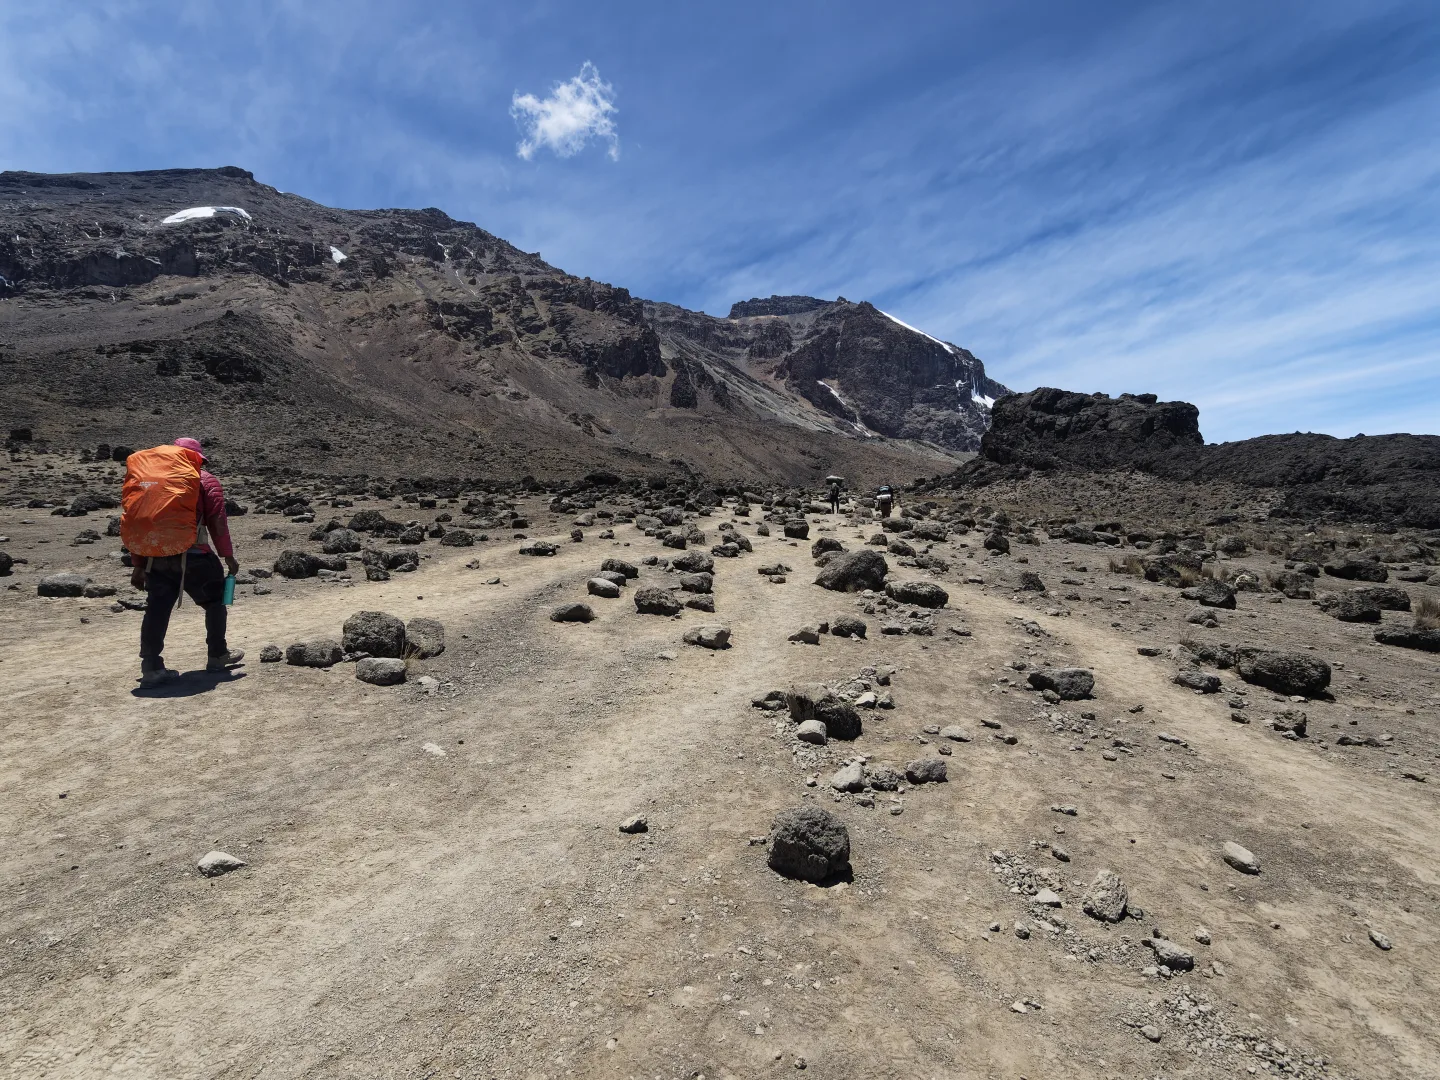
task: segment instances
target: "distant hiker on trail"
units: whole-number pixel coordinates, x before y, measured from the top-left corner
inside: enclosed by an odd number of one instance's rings
[[[207,460],[198,440],[180,437],[174,444],[137,452],[127,458],[122,498],[121,537],[133,560],[132,585],[147,591],[147,604],[141,627],[141,687],[155,687],[179,675],[166,668],[162,654],[171,613],[185,593],[204,610],[208,658],[206,671],[221,671],[242,661],[244,653],[227,647],[226,574],[209,542],[213,542],[232,577],[239,571],[229,533],[224,492],[218,480],[203,467]]]
[[[839,508],[841,487],[843,483],[843,478],[832,474],[826,478],[828,494],[832,514],[838,514]]]
[[[891,515],[894,503],[894,494],[889,485],[880,486],[876,499],[876,503],[881,518],[888,519]]]

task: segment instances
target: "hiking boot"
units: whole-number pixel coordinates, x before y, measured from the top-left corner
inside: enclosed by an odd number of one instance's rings
[[[175,670],[161,667],[143,671],[140,678],[140,685],[141,689],[157,687],[179,676],[179,672]]]
[[[206,670],[210,672],[222,671],[242,663],[245,654],[243,650],[232,650],[225,653],[211,656],[207,659]]]

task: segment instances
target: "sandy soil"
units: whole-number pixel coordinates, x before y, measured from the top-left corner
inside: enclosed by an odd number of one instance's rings
[[[430,552],[420,571],[384,583],[275,580],[270,596],[239,590],[230,637],[248,661],[228,676],[206,676],[199,612],[187,603],[172,623],[167,659],[186,674],[161,694],[136,690],[139,613],[112,613],[109,600],[37,599],[38,576],[68,566],[122,585],[113,542],[67,547],[82,521],[2,509],[3,548],[30,561],[0,587],[0,1072],[13,1077],[767,1077],[1017,1077],[1440,1076],[1437,803],[1434,770],[1440,719],[1437,658],[1374,647],[1367,628],[1334,622],[1303,602],[1267,603],[1248,593],[1212,636],[1311,645],[1337,662],[1335,702],[1306,702],[1312,738],[1287,742],[1263,718],[1287,704],[1222,672],[1227,693],[1204,697],[1172,684],[1170,661],[1137,655],[1136,645],[1170,646],[1188,629],[1176,591],[1103,572],[1103,553],[1059,542],[1018,550],[1052,587],[1048,598],[1014,592],[1015,559],[984,557],[974,534],[935,548],[953,560],[935,636],[882,637],[872,616],[868,641],[787,642],[799,625],[856,610],[861,600],[815,588],[807,545],[756,537],[754,555],[717,562],[716,615],[638,616],[627,592],[587,625],[549,623],[556,602],[578,598],[602,558],[673,554],[631,528],[569,544],[569,522],[538,513],[536,531],[563,541],[555,558],[523,558],[514,540]],[[348,664],[324,671],[257,662],[261,645],[333,636],[361,608],[442,619],[450,646],[397,689],[363,685]],[[858,742],[803,749],[781,716],[751,707],[752,698],[796,680],[835,680],[893,663],[896,709],[868,714]],[[776,877],[760,843],[776,811],[807,799],[833,810],[851,830],[853,880],[824,888]],[[873,808],[831,792],[827,777],[854,754],[899,764],[939,752],[926,726],[962,723],[974,739],[950,746],[949,782],[876,795]],[[1092,666],[1097,698],[1051,707],[1024,689],[1012,661]],[[1145,918],[1110,927],[1081,914],[1079,896],[1102,867],[1122,874]],[[1196,971],[1163,979],[1142,940],[1157,930],[1196,953]],[[266,566],[280,545],[256,539],[281,518],[248,516],[235,524],[243,564]],[[1019,890],[1030,867],[1065,898],[1045,927]],[[684,628],[709,621],[733,628],[733,647],[720,653],[681,645]],[[1264,872],[1244,877],[1221,862],[1221,843],[1234,839],[1257,853]],[[216,847],[248,861],[244,870],[206,880],[195,860]],[[1384,748],[1333,746],[1334,727],[1395,738]],[[1248,690],[1250,725],[1230,722],[1232,686]],[[773,585],[754,568],[779,557],[796,571]],[[618,822],[644,812],[649,834],[620,835]],[[857,528],[811,519],[846,542],[860,544]],[[1383,952],[1366,935],[1374,927],[1395,943]]]

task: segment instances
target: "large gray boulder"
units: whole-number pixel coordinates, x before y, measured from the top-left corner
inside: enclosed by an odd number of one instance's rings
[[[817,806],[805,805],[783,811],[774,819],[769,840],[768,864],[776,873],[813,882],[823,882],[841,873],[848,867],[850,854],[848,830],[838,817]]]
[[[866,638],[868,625],[861,619],[855,616],[846,614],[831,621],[830,626],[830,635],[842,637]]]
[[[1340,621],[1351,622],[1368,622],[1373,623],[1381,621],[1381,608],[1362,588],[1333,594],[1324,595],[1317,602],[1317,606],[1323,611]]]
[[[1227,583],[1213,579],[1204,579],[1195,586],[1181,590],[1182,597],[1196,602],[1203,606],[1227,609],[1234,609],[1236,605],[1235,589]]]
[[[1112,871],[1102,868],[1082,899],[1082,910],[1092,917],[1105,922],[1118,923],[1125,917],[1128,904],[1128,888],[1122,879]]]
[[[928,608],[943,608],[948,601],[948,592],[935,583],[923,581],[889,582],[885,587],[886,594],[899,603]]]
[[[621,591],[619,585],[612,580],[605,578],[595,577],[587,580],[587,593],[603,598],[612,599],[619,598]]]
[[[1372,585],[1358,588],[1351,591],[1369,598],[1380,610],[1411,612],[1411,597],[1406,590],[1394,586]]]
[[[338,528],[326,534],[322,546],[324,553],[332,555],[361,551],[362,541],[358,533],[347,528]]]
[[[876,551],[869,549],[862,549],[834,559],[825,566],[815,580],[815,584],[829,590],[851,592],[882,589],[889,568],[885,558]]]
[[[85,589],[91,582],[91,578],[83,574],[75,572],[60,572],[42,577],[37,586],[37,595],[44,597],[80,597],[84,595]]]
[[[621,574],[627,579],[633,579],[638,577],[639,571],[637,567],[630,563],[617,558],[607,558],[602,562],[601,571],[613,571]]]
[[[355,673],[358,680],[374,685],[395,685],[405,682],[407,673],[404,661],[396,658],[380,657],[367,657],[357,661]]]
[[[283,551],[276,560],[273,567],[275,572],[286,578],[298,579],[316,576],[321,563],[317,557],[309,553],[292,549]]]
[[[1027,678],[1030,685],[1039,690],[1051,690],[1063,700],[1079,700],[1091,697],[1094,685],[1094,676],[1091,670],[1080,668],[1045,668],[1030,672]]]
[[[346,652],[362,652],[377,657],[401,658],[405,655],[407,640],[405,623],[397,617],[381,611],[360,611],[349,617],[342,626],[342,644]]]
[[[653,586],[646,586],[637,589],[634,594],[634,602],[638,613],[669,616],[679,613],[683,606],[680,600],[669,590]]]
[[[593,610],[588,604],[580,602],[571,602],[560,605],[551,611],[549,619],[556,622],[578,622],[587,623],[593,620],[594,616]]]
[[[1326,575],[1348,580],[1356,580],[1382,583],[1388,580],[1388,570],[1383,564],[1371,560],[1346,557],[1324,563],[1323,570]]]
[[[683,643],[713,650],[724,649],[728,647],[731,634],[730,628],[720,625],[704,625],[690,628],[683,635]]]
[[[1236,650],[1236,671],[1244,681],[1285,695],[1320,696],[1325,693],[1331,678],[1331,667],[1323,660],[1309,653],[1244,648]]]
[[[796,685],[786,692],[786,702],[792,719],[801,723],[813,719],[824,723],[829,738],[852,740],[861,736],[863,730],[860,714],[853,704],[824,685]]]
[[[435,619],[422,617],[413,619],[405,624],[406,642],[406,651],[411,655],[424,659],[440,655],[445,649],[445,631],[443,623]]]
[[[678,571],[689,574],[714,574],[714,561],[712,557],[702,552],[694,551],[689,551],[671,560],[671,566]]]
[[[1440,629],[1410,628],[1386,628],[1375,631],[1374,636],[1375,640],[1382,644],[1431,652],[1440,653]]]
[[[326,668],[340,662],[344,652],[340,642],[330,639],[323,639],[315,641],[291,644],[286,650],[285,658],[288,665]]]

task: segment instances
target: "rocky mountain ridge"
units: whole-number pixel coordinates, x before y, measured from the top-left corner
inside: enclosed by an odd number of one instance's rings
[[[933,486],[938,488],[979,487],[1036,473],[1089,474],[1110,471],[1140,473],[1176,482],[1221,483],[1274,491],[1273,514],[1301,519],[1355,521],[1422,528],[1440,528],[1440,436],[1399,434],[1342,439],[1315,433],[1278,434],[1207,446],[1200,431],[1198,408],[1184,401],[1160,402],[1154,394],[1085,394],[1044,387],[997,401],[979,456]]]
[[[838,470],[857,480],[901,480],[950,468],[980,441],[991,398],[1005,391],[972,355],[893,322],[868,304],[784,297],[787,314],[742,314],[771,302],[749,301],[729,320],[637,299],[623,288],[567,274],[484,230],[435,209],[356,211],[329,208],[258,182],[242,168],[99,174],[0,173],[0,369],[12,391],[0,401],[0,425],[58,445],[137,445],[172,438],[177,424],[246,465],[354,473],[386,469],[455,475],[577,475],[597,466],[634,474],[684,470],[720,477],[763,476],[798,483]]]

